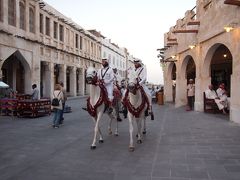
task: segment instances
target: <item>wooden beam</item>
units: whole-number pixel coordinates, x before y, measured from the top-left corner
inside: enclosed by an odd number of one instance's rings
[[[191,21],[186,24],[188,25],[200,25],[200,21]]]
[[[177,38],[167,38],[168,41],[177,41]]]
[[[177,45],[179,44],[175,42],[173,43],[167,43],[167,46]]]
[[[176,30],[174,31],[172,32],[174,33],[198,33],[198,30]]]
[[[224,3],[224,4],[233,5],[240,6],[240,1],[238,0],[225,0]]]

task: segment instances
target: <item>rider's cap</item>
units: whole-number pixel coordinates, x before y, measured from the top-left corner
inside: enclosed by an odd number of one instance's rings
[[[102,61],[107,61],[108,63],[108,59],[106,58],[102,58]]]
[[[139,59],[134,59],[134,63],[140,63],[143,62]]]

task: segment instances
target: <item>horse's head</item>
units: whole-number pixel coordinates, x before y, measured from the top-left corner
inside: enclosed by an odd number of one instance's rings
[[[96,69],[92,67],[88,67],[86,71],[86,83],[89,84],[96,84],[97,80],[97,70]]]
[[[139,88],[139,84],[137,76],[135,72],[136,71],[132,71],[129,73],[127,89],[130,90],[128,91],[134,94],[136,94],[137,89]]]

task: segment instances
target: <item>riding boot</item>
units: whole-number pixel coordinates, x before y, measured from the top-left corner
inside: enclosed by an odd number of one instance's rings
[[[113,110],[112,102],[109,103],[108,111],[107,109],[108,114],[110,114],[114,111]]]

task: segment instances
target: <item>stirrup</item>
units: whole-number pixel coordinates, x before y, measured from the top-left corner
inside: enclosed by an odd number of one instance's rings
[[[113,108],[112,107],[108,107],[107,112],[109,114],[111,114],[113,112]]]

